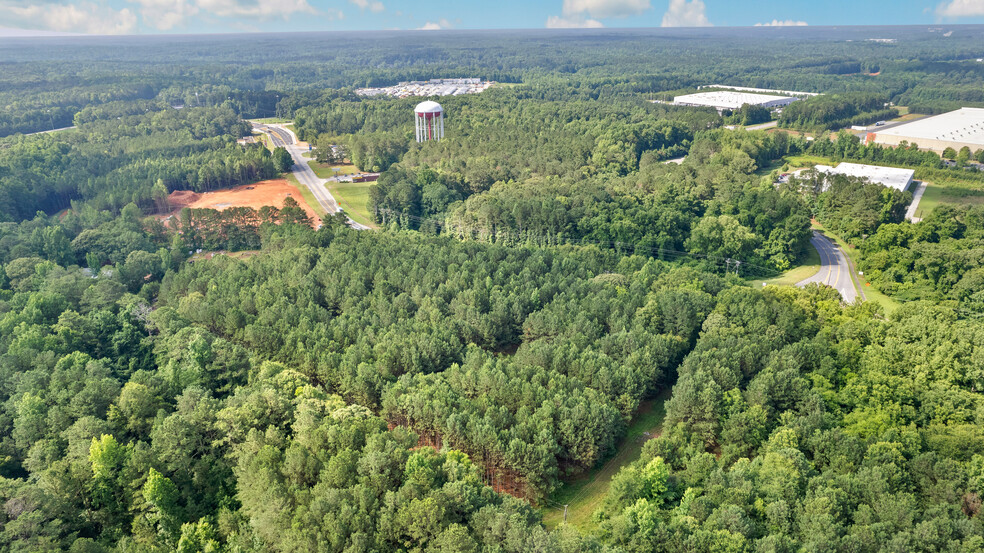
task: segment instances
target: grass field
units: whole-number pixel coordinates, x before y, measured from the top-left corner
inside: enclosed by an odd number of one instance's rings
[[[836,165],[836,163],[829,158],[820,156],[804,155],[798,155],[794,156],[788,156],[784,158],[791,168],[801,168],[818,164],[831,165]]]
[[[943,185],[927,182],[927,187],[914,215],[919,218],[924,218],[930,214],[934,208],[941,204],[949,204],[958,206],[967,205],[977,205],[984,204],[984,190],[979,183],[970,181],[964,182],[952,181]]]
[[[262,143],[268,150],[273,150],[272,142],[269,136],[265,134],[261,133],[255,133],[254,135],[260,143]]]
[[[668,388],[655,399],[643,402],[632,421],[625,437],[619,445],[616,454],[601,467],[591,471],[587,474],[567,483],[547,500],[542,510],[544,523],[549,530],[564,522],[564,505],[568,505],[567,523],[579,528],[583,531],[592,529],[595,525],[591,517],[604,500],[613,476],[617,474],[621,468],[640,458],[643,443],[660,432],[665,414],[664,404],[669,398],[672,389]]]
[[[359,223],[373,228],[377,228],[369,213],[368,207],[369,189],[375,183],[327,182],[326,187],[342,208],[351,219]]]
[[[292,173],[286,173],[284,177],[292,184],[297,187],[305,201],[316,213],[319,217],[323,217],[326,213],[309,189],[300,183]]]
[[[913,114],[905,113],[896,118],[891,120],[890,122],[906,122],[915,120],[927,117],[921,114]]]
[[[810,244],[807,249],[804,258],[800,260],[800,264],[777,277],[769,279],[753,280],[751,282],[754,287],[761,287],[763,283],[768,285],[785,286],[792,286],[801,281],[814,275],[820,270],[821,264],[821,260],[818,251]]]
[[[345,175],[358,173],[359,171],[355,166],[350,164],[346,165],[327,165],[314,160],[307,162],[307,163],[319,178],[326,179],[335,176],[334,168],[339,168],[338,175]]]
[[[252,121],[263,124],[279,124],[292,123],[292,120],[283,118],[273,117],[265,118],[252,119]]]

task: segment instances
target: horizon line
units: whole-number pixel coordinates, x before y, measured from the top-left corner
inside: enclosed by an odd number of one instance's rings
[[[984,27],[984,23],[921,23],[888,25],[867,24],[819,25],[729,25],[654,27],[607,27],[585,28],[515,27],[481,28],[415,29],[394,29],[390,28],[341,30],[303,30],[293,31],[237,30],[200,33],[171,33],[159,32],[128,34],[101,34],[79,33],[34,29],[0,27],[0,40],[9,39],[93,38],[200,37],[217,36],[305,34],[342,34],[371,32],[421,34],[473,32],[493,32],[498,31],[563,33],[576,32],[590,33],[650,30],[697,30],[706,31],[736,29],[759,29],[769,32],[780,30],[824,30],[864,28],[889,28]],[[14,31],[16,34],[4,34],[4,31]]]

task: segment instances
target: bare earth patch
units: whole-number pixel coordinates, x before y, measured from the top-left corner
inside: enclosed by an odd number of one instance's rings
[[[217,191],[200,193],[189,191],[174,191],[169,195],[168,200],[171,211],[161,218],[167,219],[178,214],[182,208],[187,207],[195,209],[215,209],[220,211],[232,207],[249,207],[257,210],[264,206],[272,206],[282,208],[285,200],[288,196],[294,199],[314,223],[319,220],[315,212],[304,199],[299,189],[284,179],[274,179]]]

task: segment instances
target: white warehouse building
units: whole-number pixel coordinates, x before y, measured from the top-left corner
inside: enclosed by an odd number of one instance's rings
[[[872,183],[880,184],[904,192],[912,183],[915,170],[850,163],[841,163],[836,168],[819,164],[815,168],[817,172],[832,175],[842,175],[857,178],[863,178]]]
[[[746,104],[754,105],[769,108],[778,108],[786,106],[799,99],[789,96],[780,96],[731,91],[712,91],[676,96],[672,104],[685,106],[714,107],[720,112],[726,110],[735,110]]]
[[[973,152],[984,147],[984,108],[963,108],[961,109],[899,125],[886,130],[870,132],[866,138],[866,143],[874,143],[892,146],[897,146],[903,141],[917,144],[920,148],[941,152],[949,147],[958,150],[966,146]]]

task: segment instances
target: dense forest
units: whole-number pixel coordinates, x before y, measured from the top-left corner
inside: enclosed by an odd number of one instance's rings
[[[941,202],[919,223],[903,220],[912,195],[849,178],[776,180],[794,157],[912,167],[920,179],[984,186],[972,152],[953,152],[954,164],[915,146],[863,146],[851,134],[821,132],[890,115],[893,103],[926,113],[945,105],[984,105],[981,28],[957,26],[950,35],[913,28],[634,30],[614,31],[381,33],[369,44],[344,34],[257,35],[247,50],[233,37],[58,38],[0,40],[0,464],[0,551],[95,553],[325,551],[504,552],[975,552],[984,549],[984,209]],[[378,231],[353,231],[337,216],[313,221],[292,197],[279,208],[186,209],[163,221],[173,191],[206,192],[274,177],[289,169],[284,152],[235,141],[251,132],[249,118],[289,117],[299,137],[380,177],[367,193]],[[857,248],[866,281],[903,303],[891,313],[873,301],[845,305],[830,286],[789,287],[749,281],[778,276],[809,258],[812,219]],[[712,83],[824,92],[790,106],[770,132],[726,129],[764,118],[750,108],[727,114],[650,102],[654,95]],[[409,115],[418,99],[363,98],[353,89],[421,78],[477,76],[505,83],[482,94],[440,98],[448,114],[446,141],[416,144]],[[594,502],[589,524],[544,524],[544,513],[569,486],[595,477],[603,466],[615,476]],[[634,456],[624,456],[633,425],[656,404],[666,413]],[[25,136],[65,125],[72,130]]]

